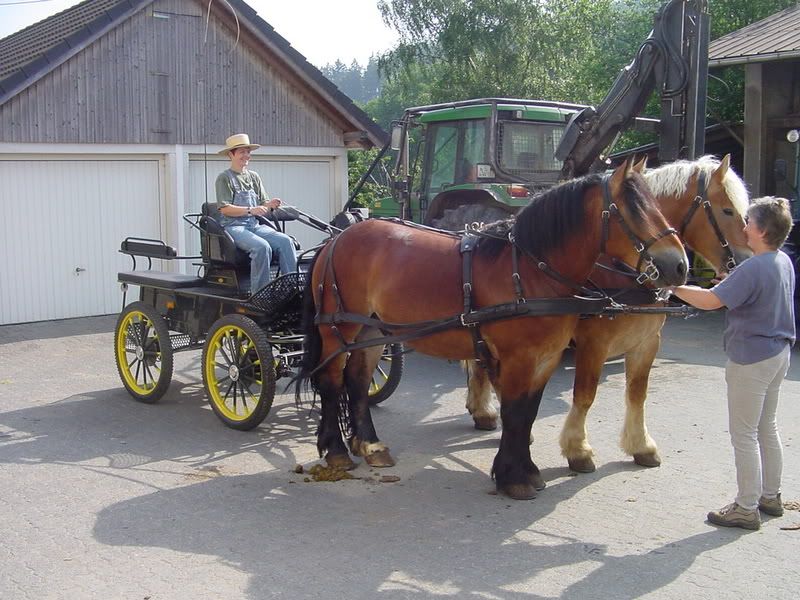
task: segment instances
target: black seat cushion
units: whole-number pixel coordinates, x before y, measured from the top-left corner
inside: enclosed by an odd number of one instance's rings
[[[202,231],[201,242],[201,252],[205,260],[212,264],[222,264],[238,268],[249,268],[250,261],[249,256],[246,252],[236,247],[234,240],[221,224],[221,215],[218,203],[203,203],[202,208],[202,216],[200,220],[200,227]]]

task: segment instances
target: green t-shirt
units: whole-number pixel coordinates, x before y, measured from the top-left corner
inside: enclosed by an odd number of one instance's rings
[[[241,173],[237,173],[229,169],[225,169],[217,178],[215,184],[216,199],[220,206],[233,203],[234,188],[230,179],[231,173],[235,176],[240,186],[240,190],[253,190],[258,198],[260,204],[265,204],[269,199],[259,175],[255,171],[246,170]]]

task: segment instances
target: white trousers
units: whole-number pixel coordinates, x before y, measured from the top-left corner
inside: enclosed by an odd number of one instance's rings
[[[729,418],[729,429],[734,452],[738,489],[736,503],[746,509],[757,509],[759,497],[773,498],[779,493],[783,464],[783,455],[776,417],[781,385],[788,370],[790,359],[790,349],[788,345],[780,354],[760,362],[744,365],[729,360],[726,365],[726,376]]]

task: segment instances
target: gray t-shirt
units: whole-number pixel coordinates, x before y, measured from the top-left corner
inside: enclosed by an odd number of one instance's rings
[[[739,364],[751,364],[776,356],[788,345],[795,344],[795,330],[793,298],[795,286],[794,268],[788,256],[780,250],[753,256],[744,261],[711,290],[727,308],[724,341],[725,352],[732,361]]]

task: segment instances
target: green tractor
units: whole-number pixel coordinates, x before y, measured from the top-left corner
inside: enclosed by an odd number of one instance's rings
[[[704,147],[709,20],[707,0],[667,0],[654,17],[654,28],[640,47],[631,63],[621,70],[604,100],[596,106],[534,100],[483,98],[407,109],[400,120],[393,123],[391,141],[380,153],[377,163],[390,146],[397,154],[392,180],[393,197],[371,207],[373,216],[397,216],[442,229],[459,230],[471,222],[489,222],[507,217],[529,202],[532,195],[561,181],[608,168],[608,156],[620,134],[629,128],[654,132],[659,139],[658,161],[663,162],[701,157]],[[659,92],[661,108],[660,118],[639,117],[652,93]],[[373,168],[375,162],[353,191],[350,203]]]
[[[457,230],[472,222],[487,222],[505,218],[529,202],[532,194],[558,183],[563,163],[554,156],[569,119],[584,107],[579,105],[552,102],[490,98],[411,108],[405,111],[401,120],[393,124],[391,146],[397,153],[393,181],[395,194],[373,207],[372,214],[376,216],[398,216],[438,228]]]

